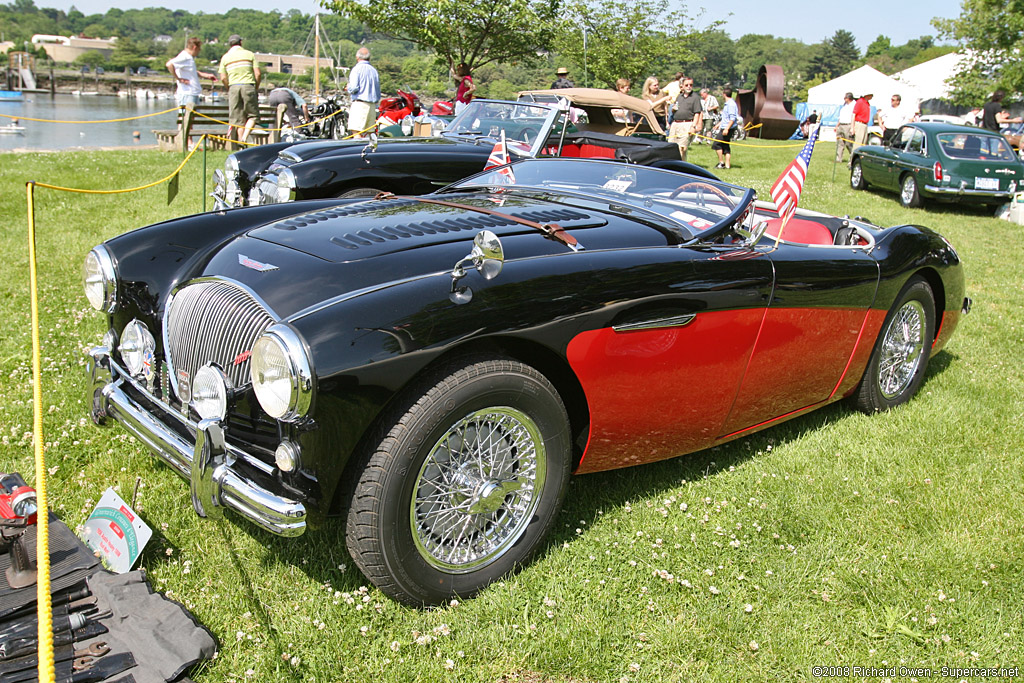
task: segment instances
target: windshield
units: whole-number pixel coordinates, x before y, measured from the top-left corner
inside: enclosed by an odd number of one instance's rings
[[[475,100],[466,107],[446,128],[442,135],[484,143],[493,143],[499,140],[503,131],[511,154],[518,157],[536,156],[542,143],[547,137],[558,112],[557,108],[550,105],[480,100]]]
[[[511,187],[540,189],[568,195],[566,203],[581,204],[588,198],[596,199],[603,206],[622,213],[631,213],[631,209],[640,209],[644,214],[658,216],[702,239],[717,235],[740,220],[753,220],[753,211],[749,210],[756,196],[753,190],[671,171],[629,164],[579,159],[548,158],[527,160],[489,170],[449,186],[448,190],[462,190],[482,186],[501,191]]]
[[[1003,137],[971,133],[944,133],[936,136],[945,155],[954,159],[985,160],[1014,161],[1016,157],[1012,149]]]

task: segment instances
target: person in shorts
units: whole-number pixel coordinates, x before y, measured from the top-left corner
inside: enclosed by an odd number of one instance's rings
[[[221,59],[219,70],[221,81],[228,88],[229,102],[229,127],[228,138],[234,140],[239,128],[243,131],[237,138],[242,142],[246,142],[259,117],[257,90],[261,79],[261,72],[255,61],[255,54],[241,47],[242,39],[237,33],[229,37],[229,49]]]
[[[726,86],[723,90],[724,104],[720,121],[714,132],[712,145],[712,149],[717,153],[720,162],[716,165],[716,169],[731,169],[731,146],[730,142],[736,130],[739,120],[739,111],[730,86]]]

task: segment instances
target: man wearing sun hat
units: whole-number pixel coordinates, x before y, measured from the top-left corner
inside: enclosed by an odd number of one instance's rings
[[[557,80],[551,84],[551,89],[559,89],[574,88],[575,84],[570,80],[568,78],[569,70],[565,67],[559,67],[556,72]]]
[[[261,78],[261,72],[256,62],[254,53],[241,47],[242,39],[238,34],[232,34],[229,38],[229,49],[220,61],[219,72],[222,83],[228,88],[229,110],[229,128],[228,137],[233,140],[236,129],[243,129],[238,140],[245,142],[258,120],[259,114],[257,91]]]

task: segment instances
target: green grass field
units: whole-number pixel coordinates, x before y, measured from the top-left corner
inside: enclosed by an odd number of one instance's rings
[[[503,682],[815,680],[815,666],[927,667],[1013,667],[1024,655],[1024,467],[1024,375],[1018,354],[1024,346],[1024,227],[995,219],[985,210],[956,206],[903,210],[894,195],[850,190],[845,164],[834,168],[832,143],[819,143],[800,206],[833,213],[863,216],[879,224],[921,223],[946,235],[961,253],[974,306],[945,350],[933,360],[919,396],[898,410],[869,417],[837,404],[721,447],[660,463],[573,479],[555,536],[533,564],[473,599],[429,612],[400,607],[369,586],[348,557],[340,523],[296,540],[277,539],[230,515],[223,521],[200,520],[192,511],[187,485],[117,427],[97,429],[86,416],[83,349],[98,342],[105,327],[83,296],[79,272],[88,249],[107,238],[152,222],[201,210],[202,160],[197,155],[182,172],[180,196],[168,207],[166,185],[127,195],[99,196],[36,190],[40,291],[44,429],[51,506],[71,528],[81,524],[108,485],[130,500],[139,476],[137,508],[155,533],[141,560],[154,586],[183,603],[219,637],[220,655],[194,674],[199,683],[227,681],[499,681]],[[181,157],[149,150],[2,155],[0,247],[6,257],[0,276],[0,469],[33,472],[26,180],[98,189],[128,188],[159,179],[174,169]],[[762,197],[799,147],[737,147],[726,180],[755,187]],[[714,154],[703,145],[689,159],[711,168]],[[209,172],[224,160],[211,153]]]

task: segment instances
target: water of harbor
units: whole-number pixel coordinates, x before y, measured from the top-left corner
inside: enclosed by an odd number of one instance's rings
[[[0,127],[4,127],[12,122],[7,116],[16,116],[25,130],[19,133],[0,132],[0,151],[22,150],[28,151],[73,149],[77,148],[92,149],[104,147],[135,146],[143,147],[157,145],[152,129],[173,129],[176,125],[176,111],[145,118],[107,123],[84,123],[104,120],[121,119],[159,112],[176,107],[173,99],[143,99],[105,95],[80,95],[33,93],[25,93],[23,100],[14,102],[0,101]],[[53,123],[32,121],[27,119],[39,119],[69,121],[74,123]]]

